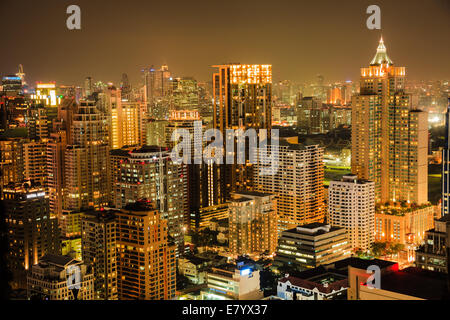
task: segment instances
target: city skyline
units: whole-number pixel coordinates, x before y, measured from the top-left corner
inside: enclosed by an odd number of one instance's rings
[[[0,298],[11,300],[182,300],[178,307],[156,305],[181,316],[230,316],[230,307],[238,307],[233,316],[257,315],[264,306],[272,319],[276,308],[269,300],[287,300],[286,306],[309,300],[450,300],[450,120],[449,43],[440,33],[450,31],[450,0],[372,2],[348,0],[345,5],[336,1],[320,0],[312,4],[305,1],[184,2],[158,3],[148,0],[132,0],[128,2],[80,0],[71,4],[47,0],[32,3],[3,1],[0,5],[0,28],[5,29],[0,68]],[[227,302],[218,309],[213,300]]]
[[[192,76],[201,81],[211,82],[212,66],[229,62],[273,64],[274,68],[274,80],[310,81],[318,74],[324,75],[327,82],[358,80],[358,74],[353,65],[365,66],[364,58],[374,51],[373,45],[382,33],[389,51],[395,53],[392,59],[409,66],[409,79],[438,80],[449,78],[450,64],[444,57],[450,48],[448,41],[442,41],[442,35],[450,31],[450,4],[444,0],[422,1],[401,1],[378,3],[382,13],[381,30],[369,30],[365,27],[366,9],[371,1],[353,1],[353,5],[342,6],[331,1],[321,0],[315,4],[287,1],[281,6],[275,6],[269,2],[259,2],[257,7],[253,1],[238,4],[232,2],[225,8],[217,4],[203,1],[187,4],[171,2],[172,6],[135,0],[134,7],[114,1],[108,1],[109,6],[99,2],[77,1],[82,13],[82,30],[70,31],[65,26],[67,4],[59,1],[46,0],[31,11],[23,2],[1,1],[0,9],[0,27],[4,29],[11,25],[17,25],[4,34],[3,43],[8,49],[3,52],[0,61],[0,69],[7,74],[16,73],[18,65],[22,64],[28,77],[28,83],[55,81],[60,84],[70,84],[81,85],[85,77],[91,76],[96,80],[119,83],[122,72],[129,74],[132,85],[141,83],[141,68],[168,64],[177,76]],[[214,19],[215,13],[228,11],[226,20]],[[21,16],[20,25],[13,18],[17,15]],[[47,15],[44,22],[37,19],[43,14]],[[429,14],[421,15],[427,9]]]

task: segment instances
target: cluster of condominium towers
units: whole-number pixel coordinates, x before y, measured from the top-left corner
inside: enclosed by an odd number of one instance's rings
[[[75,252],[75,257],[93,269],[93,277],[85,279],[94,286],[95,299],[168,299],[175,296],[176,261],[185,251],[185,236],[189,230],[195,232],[211,219],[229,218],[229,250],[234,256],[276,251],[278,239],[283,232],[309,223],[325,223],[345,229],[352,249],[368,250],[375,240],[418,241],[423,237],[423,231],[431,228],[429,216],[434,214],[427,201],[427,155],[428,141],[427,114],[413,107],[410,95],[405,92],[406,69],[391,62],[381,39],[376,54],[368,68],[361,68],[360,92],[352,97],[352,147],[351,174],[331,183],[327,191],[324,187],[323,147],[298,142],[296,137],[279,137],[278,170],[272,175],[259,175],[258,167],[263,166],[262,159],[251,165],[247,156],[245,164],[175,164],[169,154],[175,143],[171,140],[174,129],[183,128],[194,134],[194,122],[201,119],[198,110],[173,110],[169,119],[149,119],[160,106],[153,102],[155,93],[163,95],[168,78],[165,70],[160,70],[158,83],[151,72],[145,74],[142,99],[133,99],[127,86],[105,88],[95,100],[90,99],[90,91],[78,103],[74,97],[56,97],[55,101],[49,101],[55,84],[41,84],[31,99],[38,105],[47,105],[54,108],[54,119],[49,129],[48,113],[36,106],[29,122],[29,139],[2,139],[2,196],[8,226],[10,230],[10,261],[17,287],[24,286],[24,276],[45,255]],[[204,123],[203,129],[216,128],[225,134],[227,129],[267,129],[269,137],[272,129],[272,65],[225,64],[214,67],[212,97],[213,101],[212,120]],[[419,216],[421,226],[407,226],[406,218],[385,213],[398,205],[423,211]],[[38,280],[32,278],[27,285],[33,287]]]

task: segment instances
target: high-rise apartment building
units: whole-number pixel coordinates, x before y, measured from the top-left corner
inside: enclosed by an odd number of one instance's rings
[[[50,218],[48,203],[44,188],[38,185],[34,185],[28,181],[24,183],[12,183],[4,188],[4,197],[3,201],[4,207],[3,219],[5,219],[8,230],[8,247],[7,260],[9,267],[13,275],[12,288],[26,288],[26,274],[33,264],[37,264],[40,257],[48,253],[58,254],[60,250],[60,242],[57,218]]]
[[[119,300],[169,300],[175,296],[176,284],[176,267],[175,254],[176,248],[169,238],[167,220],[161,218],[160,212],[156,208],[156,204],[149,201],[140,201],[133,204],[129,204],[119,212],[116,213],[117,219],[117,232],[118,236],[117,243]]]
[[[142,69],[143,87],[143,97],[144,101],[147,106],[147,111],[150,111],[150,108],[153,102],[154,79],[155,77],[155,70],[152,65],[152,67]]]
[[[100,208],[108,205],[110,195],[109,188],[108,169],[109,159],[107,123],[106,118],[97,109],[94,102],[90,101],[81,101],[78,108],[73,116],[73,120],[71,128],[72,132],[72,144],[67,146],[65,157],[65,182],[66,186],[64,204],[66,210],[78,211],[90,208]]]
[[[95,299],[110,300],[118,300],[117,245],[117,240],[118,236],[117,229],[117,220],[115,214],[116,210],[112,210],[92,211],[84,213],[81,220],[82,238],[82,258],[84,262],[93,266]]]
[[[324,201],[324,193],[323,180],[324,176],[323,157],[323,149],[317,145],[291,144],[284,141],[280,141],[278,155],[276,172],[272,175],[259,175],[260,168],[264,166],[264,159],[258,158],[258,162],[254,167],[255,190],[266,193],[277,194],[278,232],[304,224],[315,222],[322,222],[325,216]],[[275,147],[268,145],[268,153],[272,153]],[[258,150],[257,155],[261,154]]]
[[[160,69],[155,71],[154,83],[153,90],[154,90],[153,95],[154,98],[161,98],[167,96],[170,92],[171,94],[172,86],[172,81],[173,79],[170,71],[168,65],[162,65]]]
[[[107,89],[106,96],[107,112],[109,119],[109,141],[112,149],[118,149],[124,146],[134,146],[143,145],[145,136],[144,120],[146,108],[145,106],[139,102],[129,100],[122,96],[123,92],[112,87]]]
[[[122,98],[129,101],[132,100],[132,90],[131,85],[129,81],[128,75],[125,73],[123,73],[122,76],[120,84],[120,88],[122,93]]]
[[[272,65],[262,65],[228,64],[216,66],[219,69],[213,75],[213,123],[215,128],[220,130],[225,140],[227,140],[226,129],[239,129],[246,130],[251,128],[256,130],[263,129],[267,129],[269,138],[271,134],[272,120]],[[246,164],[237,164],[235,151],[235,161],[231,164],[220,165],[220,177],[217,181],[219,199],[221,203],[229,199],[231,192],[251,189],[253,186],[253,171],[248,159],[249,149],[246,141],[246,156],[245,160]]]
[[[33,108],[41,109],[35,118],[35,119],[39,119],[40,124],[39,125],[43,131],[41,132],[45,134],[45,130],[43,127],[45,118],[47,122],[47,133],[53,132],[53,122],[57,119],[58,111],[60,104],[62,103],[63,97],[57,94],[57,90],[56,83],[52,82],[53,83],[37,83],[35,93],[29,96],[29,101],[34,107],[29,110],[32,115],[33,111]],[[33,126],[33,120],[29,125]]]
[[[342,227],[346,229],[349,242],[353,250],[358,249],[365,251],[369,250],[375,239],[375,186],[374,182],[360,180],[354,175],[343,176],[342,181],[331,181],[329,186],[328,195],[328,211],[327,222],[333,226]]]
[[[5,139],[0,139],[0,168],[1,172],[0,181],[0,200],[3,196],[2,189],[10,183],[14,183],[24,180],[23,169],[24,164],[23,155],[23,144],[26,140],[19,138],[7,138]]]
[[[57,114],[58,122],[57,120],[55,131],[65,131],[67,144],[69,145],[73,144],[72,128],[74,113],[75,115],[78,105],[74,97],[70,97],[72,98],[67,98],[63,100],[58,110],[58,116]]]
[[[236,256],[245,255],[259,255],[263,253],[273,254],[276,250],[277,244],[277,221],[276,202],[275,195],[256,192],[249,192],[244,191],[232,194],[232,198],[229,204],[229,241],[230,253]]]
[[[126,205],[142,199],[152,200],[155,203],[163,218],[168,220],[169,233],[175,240],[180,252],[182,252],[184,241],[185,216],[188,214],[187,181],[187,173],[185,164],[175,164],[170,158],[170,154],[168,150],[153,146],[144,146],[144,147],[130,151],[127,157],[119,160],[118,167],[114,170],[116,175],[114,179],[115,197],[114,202],[116,208],[124,208]],[[118,153],[114,151],[111,153]]]
[[[64,206],[63,202],[64,198],[65,172],[65,151],[67,144],[66,131],[59,131],[59,132],[51,134],[46,149],[46,163],[47,189],[49,200],[50,212],[51,216],[61,216]]]
[[[169,119],[169,123],[165,126],[165,145],[171,150],[180,144],[184,146],[182,141],[172,141],[173,138],[178,140],[179,132],[188,132],[191,138],[189,148],[191,154],[185,155],[180,151],[176,151],[180,157],[186,157],[190,162],[187,166],[188,198],[190,212],[196,215],[201,208],[212,206],[218,203],[217,190],[217,184],[214,177],[217,177],[217,172],[215,172],[215,166],[204,162],[202,150],[204,150],[206,144],[203,139],[203,135],[205,127],[201,121],[198,111],[184,110],[172,111]],[[186,216],[186,224],[191,225],[190,220],[190,216]],[[195,141],[200,141],[199,145],[195,145]],[[196,154],[195,148],[201,151]]]
[[[32,105],[28,110],[28,116],[27,129],[28,137],[35,140],[46,139],[48,138],[49,130],[48,123],[48,119],[46,109],[41,105],[36,106]]]
[[[152,66],[149,68],[145,68],[142,70],[144,83],[143,90],[143,97],[144,103],[147,107],[147,111],[150,116],[160,119],[168,110],[170,106],[170,97],[173,87],[172,83],[173,79],[170,71],[167,65],[162,65],[160,69],[156,69]]]
[[[326,133],[330,127],[324,124],[327,122],[324,115],[329,116],[325,109],[322,102],[319,98],[315,97],[299,97],[296,103],[297,123],[297,127],[300,131],[310,134]],[[328,123],[329,125],[329,118]]]
[[[369,68],[361,68],[360,94],[352,97],[352,172],[362,179],[366,179],[375,182],[376,201],[384,203],[388,201],[406,201],[410,203],[422,204],[427,202],[427,150],[428,144],[427,113],[415,109],[412,105],[411,96],[405,93],[406,72],[405,67],[394,67],[392,60],[387,56],[385,44],[381,38],[375,57],[371,62]]]
[[[89,98],[93,93],[93,81],[91,77],[86,77],[84,83],[84,97]]]
[[[47,183],[46,165],[47,161],[46,156],[46,142],[40,141],[30,141],[23,144],[24,173],[24,179],[33,181],[34,183],[38,183],[42,186],[45,187]]]

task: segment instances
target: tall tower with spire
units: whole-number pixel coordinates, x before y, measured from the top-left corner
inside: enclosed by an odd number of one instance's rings
[[[19,64],[19,69],[17,74],[16,72],[16,75],[18,78],[19,76],[22,81],[22,85],[24,86],[26,85],[24,69],[23,70],[23,65],[21,64]]]
[[[428,141],[427,114],[415,108],[411,103],[411,96],[405,92],[406,71],[404,67],[397,67],[389,57],[383,39],[381,38],[375,55],[368,68],[361,68],[360,94],[352,97],[352,172],[360,178],[374,181],[375,185],[377,202],[403,202],[421,204],[427,202],[427,153]]]

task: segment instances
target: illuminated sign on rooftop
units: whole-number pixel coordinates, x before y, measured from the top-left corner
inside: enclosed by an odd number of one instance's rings
[[[37,88],[40,89],[54,89],[56,88],[56,84],[54,83],[37,83]]]
[[[251,269],[249,268],[244,269],[240,270],[240,275],[242,276],[246,276],[250,274],[251,273]]]
[[[21,81],[21,78],[20,77],[12,76],[4,76],[3,79],[5,81]]]

